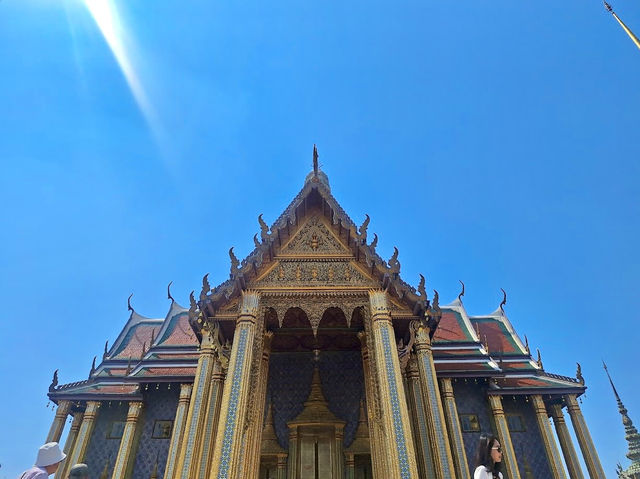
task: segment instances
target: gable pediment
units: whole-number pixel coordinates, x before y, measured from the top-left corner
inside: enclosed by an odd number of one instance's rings
[[[307,219],[292,238],[283,245],[278,256],[330,256],[353,257],[352,253],[333,233],[330,227],[320,214],[313,214]]]

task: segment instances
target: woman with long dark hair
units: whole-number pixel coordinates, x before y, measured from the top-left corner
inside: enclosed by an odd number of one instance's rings
[[[501,446],[497,438],[490,434],[481,434],[476,456],[476,468],[474,474],[474,479],[503,479],[502,473],[499,471],[502,460],[502,451]]]

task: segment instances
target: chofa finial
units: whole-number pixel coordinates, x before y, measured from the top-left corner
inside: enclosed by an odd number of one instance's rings
[[[131,305],[131,300],[130,302],[132,295],[133,297],[133,293],[131,293],[127,300],[128,310],[132,312],[135,312],[133,307]]]
[[[544,370],[542,361],[541,357],[541,353],[539,349],[537,349],[537,363],[538,367],[542,370]]]
[[[580,383],[584,385],[585,384],[585,380],[582,374],[581,370],[581,366],[579,362],[576,363],[577,367],[576,374],[576,378]]]
[[[237,274],[239,269],[239,265],[240,263],[233,251],[234,247],[229,248],[229,255],[231,263],[230,270],[230,278],[234,278]]]
[[[107,357],[108,353],[108,339],[105,343],[104,348],[103,355],[103,359],[104,361]]]
[[[398,248],[394,246],[394,252],[388,263],[390,269],[392,273],[397,274],[400,272],[400,262],[398,261],[398,257],[399,253]]]
[[[260,236],[261,234],[261,239],[263,243],[268,239],[269,235],[269,228],[265,221],[262,219],[263,214],[258,215],[258,219],[261,231]]]
[[[458,299],[461,303],[462,302],[462,298],[465,294],[465,287],[464,283],[460,280],[459,281],[460,283],[462,288],[460,294],[458,295]]]
[[[91,369],[89,374],[89,378],[90,378],[94,375],[95,371],[95,365],[97,357],[98,356],[94,356],[92,363]]]
[[[500,288],[503,293],[503,299],[499,306],[500,310],[504,313],[504,306],[506,305],[507,299],[507,295],[506,291],[502,288]]]
[[[211,290],[210,283],[209,285],[208,279],[209,273],[208,273],[203,276],[202,283],[202,289],[200,295],[200,301],[201,301],[205,300],[207,295]]]
[[[359,234],[358,236],[360,240],[361,244],[366,245],[367,235],[367,230],[370,220],[369,214],[365,214],[365,219],[363,223],[359,228]]]
[[[175,301],[171,294],[170,290],[171,284],[172,286],[173,281],[170,281],[170,282],[167,287],[167,297],[173,302],[171,303],[175,302]]]
[[[424,276],[421,274],[419,274],[420,278],[420,281],[417,289],[420,295],[422,300],[426,302],[428,298],[427,295],[425,285],[426,281]]]
[[[52,382],[51,383],[49,387],[49,392],[54,391],[58,384],[58,369],[56,369],[53,374]]]

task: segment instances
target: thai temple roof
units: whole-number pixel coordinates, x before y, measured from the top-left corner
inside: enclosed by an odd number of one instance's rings
[[[206,275],[198,302],[192,295],[190,309],[181,306],[169,295],[171,303],[165,318],[152,319],[143,316],[132,309],[124,327],[110,348],[106,348],[99,366],[92,368],[87,380],[57,387],[57,376],[48,393],[51,399],[100,397],[134,397],[140,394],[139,385],[144,383],[177,382],[194,376],[198,359],[200,332],[198,324],[190,319],[190,312],[196,309],[221,311],[232,306],[242,290],[262,275],[274,261],[284,238],[290,238],[307,212],[307,205],[312,202],[329,217],[331,227],[344,236],[345,230],[349,248],[344,257],[355,257],[359,269],[372,277],[378,286],[388,292],[392,303],[399,306],[391,312],[392,318],[408,332],[408,320],[425,310],[428,301],[423,279],[417,289],[401,279],[397,248],[391,260],[385,261],[376,253],[377,235],[371,240],[367,230],[369,216],[360,227],[354,223],[331,194],[327,175],[318,168],[316,155],[314,170],[308,175],[302,188],[289,205],[270,227],[259,216],[260,232],[254,237],[255,249],[240,262],[230,249],[231,266],[229,279],[210,289]],[[433,334],[433,350],[435,366],[439,376],[471,378],[488,380],[492,390],[517,394],[540,392],[581,394],[586,388],[580,374],[577,379],[548,373],[544,370],[540,356],[533,359],[527,341],[519,337],[504,310],[505,299],[497,310],[487,315],[469,316],[462,301],[464,292],[448,305],[440,306],[441,318]],[[232,320],[221,326],[228,338],[233,334]]]

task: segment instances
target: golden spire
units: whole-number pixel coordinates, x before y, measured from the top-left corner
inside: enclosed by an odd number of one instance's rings
[[[617,401],[619,412],[622,417],[622,421],[625,428],[625,438],[628,444],[628,451],[626,455],[632,462],[631,466],[625,471],[623,471],[626,477],[638,477],[634,474],[640,474],[640,435],[628,415],[628,412],[621,400],[610,376],[606,365],[603,360],[603,365]],[[622,468],[618,465],[620,469]]]
[[[622,21],[613,10],[611,6],[604,0],[604,6],[613,16],[621,26],[634,43],[640,50],[640,41],[628,27]]]

